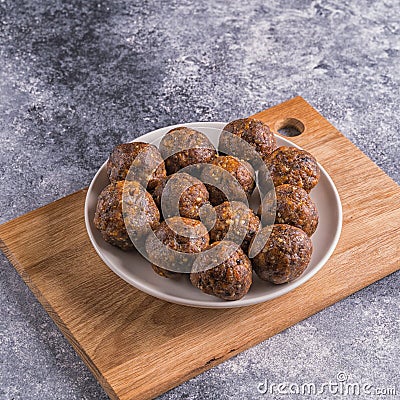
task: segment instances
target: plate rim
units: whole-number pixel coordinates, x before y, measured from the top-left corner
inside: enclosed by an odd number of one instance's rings
[[[91,228],[89,216],[89,198],[98,177],[107,164],[107,159],[98,169],[89,186],[85,198],[84,211],[85,225],[90,241],[96,252],[105,264],[117,275],[126,282],[143,292],[159,299],[173,303],[198,308],[235,308],[253,305],[265,302],[281,296],[292,291],[306,282],[322,269],[334,251],[341,235],[343,220],[343,209],[338,191],[331,177],[318,161],[318,165],[326,178],[333,191],[337,208],[338,218],[338,222],[332,242],[328,250],[315,267],[304,276],[302,275],[294,281],[290,283],[290,287],[281,284],[282,289],[266,295],[251,299],[244,298],[234,301],[225,301],[223,302],[212,299],[214,301],[200,300],[185,300],[184,298],[156,291],[141,283],[134,280],[119,269],[101,252],[97,245]],[[137,137],[130,142],[140,141],[147,136],[153,135],[157,135],[158,131],[170,130],[181,126],[198,127],[215,127],[215,125],[225,126],[227,122],[214,121],[200,122],[192,122],[176,124],[155,129]],[[293,147],[302,149],[302,147],[294,143],[285,137],[274,133],[274,136],[287,142]]]

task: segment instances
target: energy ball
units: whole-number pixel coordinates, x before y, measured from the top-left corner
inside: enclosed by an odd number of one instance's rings
[[[211,242],[221,241],[223,239],[235,242],[240,245],[243,250],[247,253],[251,239],[257,233],[260,228],[260,221],[253,211],[244,204],[236,201],[226,202],[214,207],[216,218],[214,226],[211,229],[209,233]]]
[[[205,165],[203,168],[200,179],[204,181],[209,192],[211,204],[216,205],[228,200],[243,200],[250,197],[255,187],[255,173],[253,167],[247,162],[232,156],[219,156],[214,159],[211,164]],[[227,171],[229,175],[224,172]],[[219,189],[220,187],[223,191]]]
[[[286,184],[300,187],[309,192],[318,182],[320,175],[320,169],[315,158],[309,152],[293,147],[282,146],[275,150],[265,161],[266,167],[275,186]]]
[[[175,277],[179,277],[181,273],[190,272],[194,258],[189,256],[190,254],[199,253],[205,249],[209,243],[209,236],[206,228],[200,221],[176,216],[163,221],[154,231],[154,236],[151,232],[147,238],[145,246],[148,257],[153,266],[153,270],[160,275],[168,278]],[[172,270],[167,270],[161,266],[169,266]]]
[[[154,264],[151,264],[151,266],[154,272],[160,276],[166,278],[173,279],[180,278],[182,274],[177,272],[171,271],[158,266]]]
[[[226,241],[212,243],[208,248],[207,251],[202,253],[195,262],[193,266],[193,271],[190,275],[190,280],[193,285],[205,293],[226,300],[239,300],[247,294],[252,284],[252,267],[250,261],[241,248],[232,242]],[[214,254],[210,251],[213,249],[223,256],[220,260],[224,260],[220,264],[213,266]],[[211,268],[204,270],[204,265],[212,266]]]
[[[116,181],[105,187],[99,196],[94,219],[94,225],[101,233],[105,241],[124,250],[131,250],[134,246],[129,236],[128,231],[138,240],[144,239],[150,230],[155,228],[159,223],[160,215],[158,209],[149,193],[138,183],[134,181]],[[125,203],[123,211],[123,200]]]
[[[268,125],[261,121],[253,118],[237,119],[229,123],[225,126],[220,136],[219,149],[224,153],[237,156],[251,162],[255,160],[253,149],[254,149],[264,161],[268,156],[277,146],[275,137]],[[241,141],[237,141],[232,135],[233,135],[247,142],[251,147],[240,145]]]
[[[311,240],[305,232],[298,228],[287,224],[277,224],[273,226],[272,231],[270,227],[266,227],[261,230],[259,235],[256,235],[253,239],[251,246],[257,241],[263,241],[263,245],[260,252],[252,259],[252,263],[254,270],[260,279],[276,284],[281,284],[290,282],[299,277],[304,271],[308,265],[311,258],[313,248]]]
[[[150,190],[153,190],[158,180],[166,177],[166,171],[164,161],[157,147],[148,143],[140,142],[134,142],[117,145],[113,150],[110,155],[106,166],[107,172],[110,182],[125,180],[128,175],[128,180],[134,180],[139,182]],[[128,174],[131,169],[130,175]]]
[[[310,237],[317,229],[319,216],[316,206],[306,191],[300,187],[284,184],[275,188],[276,200],[276,209],[275,224],[288,224],[300,228]],[[259,215],[263,215],[263,209],[267,212],[269,212],[271,207],[271,198],[267,195],[260,206],[258,213]]]
[[[168,174],[170,175],[187,166],[199,163],[210,163],[217,155],[216,150],[206,135],[196,130],[185,127],[178,127],[168,132],[162,139],[160,143],[160,150],[161,154],[165,160],[165,163]]]
[[[153,199],[161,211],[161,199],[163,196],[164,210],[167,214],[162,216],[165,218],[169,218],[175,215],[171,206],[174,205],[179,199],[178,210],[180,216],[193,219],[200,219],[199,211],[202,206],[208,203],[209,199],[209,194],[204,184],[198,179],[186,173],[179,172],[159,181],[153,192]]]

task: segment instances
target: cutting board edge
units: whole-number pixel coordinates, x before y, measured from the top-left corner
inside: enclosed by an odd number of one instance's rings
[[[18,260],[10,250],[4,240],[0,236],[0,249],[13,267],[14,267],[24,282],[54,322],[63,335],[80,357],[84,363],[94,375],[108,395],[113,400],[118,400],[119,398],[110,384],[94,363],[89,356],[76,340],[74,336],[62,319],[58,312],[51,305],[46,298],[36,286],[31,279],[28,272],[25,271],[21,266]],[[80,190],[50,204],[53,204],[75,194],[82,191]],[[2,225],[10,224],[20,217],[9,221]],[[23,215],[26,215],[38,210],[37,209]],[[44,208],[48,206],[39,207]]]
[[[306,108],[311,112],[318,115],[318,117],[323,120],[325,125],[329,127],[332,131],[342,139],[346,140],[347,143],[351,145],[353,149],[359,153],[363,158],[371,162],[374,166],[377,171],[383,176],[389,179],[394,187],[398,189],[400,185],[390,176],[373,160],[369,157],[352,141],[338,129],[328,120],[310,103],[306,99],[299,95],[287,100],[281,103],[275,105],[269,108],[255,113],[249,118],[259,118],[262,114],[266,113],[270,114],[276,109],[282,108],[292,104],[298,106],[297,102],[301,101]],[[281,135],[278,131],[273,130],[275,134],[282,138],[290,140],[294,142],[296,141],[296,138],[300,138],[301,135],[293,137],[289,137]],[[335,178],[331,176],[332,180],[335,181]]]
[[[367,284],[360,281],[356,289],[352,288],[344,292],[342,290],[337,292],[335,296],[327,297],[327,301],[323,303],[322,307],[317,306],[311,312],[301,316],[295,320],[291,320],[290,324],[284,324],[266,336],[261,339],[257,338],[237,347],[235,349],[225,353],[221,356],[212,358],[204,364],[191,370],[182,378],[180,378],[173,383],[157,386],[157,390],[149,389],[133,393],[135,397],[120,395],[119,400],[125,400],[136,399],[138,400],[147,399],[154,396],[158,396],[168,391],[194,377],[228,360],[234,356],[269,339],[296,324],[307,319],[320,312],[328,308],[375,283],[399,271],[400,271],[400,265],[399,265],[382,270],[371,278]],[[105,375],[112,384],[112,377],[110,380],[110,374],[124,368],[128,368],[135,360],[129,360],[118,366],[105,371]],[[300,286],[293,291],[301,290]],[[249,306],[245,308],[250,308],[255,306]]]
[[[319,115],[330,127],[332,129],[342,138],[346,140],[350,145],[366,159],[372,163],[377,171],[383,176],[389,179],[394,187],[398,189],[400,185],[381,168],[359,148],[347,137],[333,125],[327,120],[306,100],[301,96],[298,95],[287,100],[281,103],[275,105],[265,110],[260,111],[252,115],[251,118],[253,118],[263,113],[288,104],[292,102],[300,101],[311,110]],[[13,218],[0,224],[0,240],[1,236],[2,229],[6,227],[10,223],[20,218],[28,217],[33,213],[40,210],[52,205],[56,205],[60,201],[74,195],[79,192],[88,192],[89,185],[76,191],[37,208],[29,211],[23,214]],[[282,135],[277,132],[273,132],[277,135],[285,139],[295,140],[295,138],[287,137]],[[336,178],[331,177],[334,182]]]
[[[108,376],[108,372],[121,367],[123,364],[109,370],[104,370],[100,373],[85,352],[78,345],[74,340],[70,332],[56,312],[30,279],[29,275],[20,265],[18,261],[10,251],[2,239],[2,233],[6,233],[5,229],[21,218],[25,218],[24,221],[29,220],[30,215],[42,209],[50,207],[57,208],[57,203],[77,194],[87,192],[87,187],[23,215],[6,222],[0,225],[0,248],[16,269],[20,275],[39,301],[80,356],[102,385],[110,397],[114,399],[125,399],[125,397],[118,397],[106,376]],[[167,387],[163,387],[162,391],[157,391],[155,395],[161,394],[166,390],[168,390],[198,374],[215,366],[248,348],[269,338],[287,328],[301,321],[334,304],[338,301],[347,297],[399,270],[400,266],[393,265],[394,270],[382,272],[382,275],[374,275],[369,283],[362,282],[360,287],[355,289],[353,287],[349,293],[341,296],[327,298],[327,304],[322,307],[317,309],[309,314],[301,317],[285,327],[277,329],[275,333],[267,336],[260,340],[257,339],[253,342],[249,342],[243,345],[221,357],[214,358],[204,365],[189,372],[182,378],[177,379]],[[296,99],[300,99],[315,112],[317,112],[325,122],[331,126],[334,132],[344,138],[348,142],[369,161],[372,162],[382,175],[389,178],[394,184],[393,189],[398,194],[399,185],[389,176],[375,163],[370,159],[353,143],[332,125],[321,115],[305,100],[300,96],[299,96],[270,108],[278,107]],[[369,166],[372,167],[370,162]]]
[[[0,242],[2,239],[2,232],[6,230],[9,225],[18,220],[23,219],[27,219],[33,214],[41,211],[49,207],[55,207],[58,203],[67,199],[81,192],[87,193],[88,189],[88,186],[87,186],[67,195],[57,199],[51,202],[29,211],[21,215],[15,217],[11,219],[0,224]]]

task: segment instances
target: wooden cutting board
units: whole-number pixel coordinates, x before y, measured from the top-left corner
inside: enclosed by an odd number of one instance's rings
[[[142,399],[154,397],[209,368],[258,343],[368,285],[399,269],[400,245],[400,188],[354,145],[341,134],[303,99],[297,97],[255,115],[276,130],[288,123],[305,130],[292,141],[313,153],[332,177],[338,189],[343,205],[344,217],[342,234],[336,250],[324,268],[310,280],[295,290],[281,297],[265,303],[240,309],[215,310],[211,309],[198,309],[167,303],[145,294],[130,286],[108,269],[93,249],[86,232],[83,211],[86,189],[80,191],[0,226],[1,248],[58,326],[95,375],[112,399]]]

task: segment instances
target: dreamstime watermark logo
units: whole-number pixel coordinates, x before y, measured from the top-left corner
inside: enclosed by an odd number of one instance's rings
[[[397,395],[397,390],[395,386],[386,387],[352,381],[346,372],[340,371],[342,372],[337,373],[335,379],[324,382],[318,384],[311,382],[296,383],[290,382],[274,382],[267,379],[258,383],[257,389],[260,394],[271,395],[288,395],[292,394],[305,396],[310,395],[320,396],[325,395],[350,396],[358,396],[362,395],[367,396],[393,396]]]

